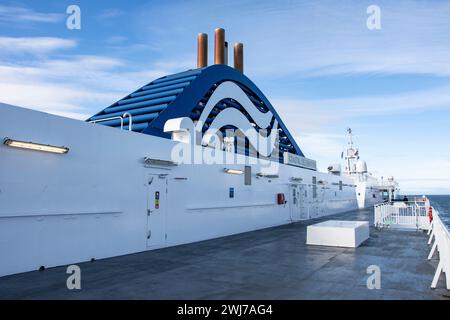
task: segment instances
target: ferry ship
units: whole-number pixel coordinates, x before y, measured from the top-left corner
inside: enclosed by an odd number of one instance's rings
[[[228,49],[224,29],[215,29],[214,64],[207,66],[207,34],[199,34],[197,68],[157,79],[145,85],[84,121],[76,120],[5,104],[0,105],[0,138],[4,139],[0,147],[0,257],[0,276],[167,247],[251,231],[368,207],[396,197],[399,191],[398,184],[392,177],[381,180],[371,174],[354,144],[350,128],[348,146],[342,155],[343,163],[330,165],[327,172],[318,172],[315,160],[307,159],[273,106],[253,82],[244,74],[243,44],[234,44],[234,67],[228,66]]]

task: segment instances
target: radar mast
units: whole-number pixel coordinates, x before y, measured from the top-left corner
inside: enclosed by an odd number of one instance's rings
[[[352,130],[351,128],[347,128],[348,138],[348,146],[344,153],[345,157],[346,167],[345,169],[346,173],[350,175],[356,172],[356,161],[359,160],[359,151],[358,149],[354,147],[353,136]]]

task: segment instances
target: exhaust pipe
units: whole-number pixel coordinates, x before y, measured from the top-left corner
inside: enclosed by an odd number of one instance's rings
[[[228,65],[228,42],[225,41],[225,30],[222,28],[215,28],[214,64],[219,64]],[[208,38],[207,34],[203,33],[199,33],[198,38],[197,68],[202,68],[208,66]],[[243,49],[243,43],[235,43],[234,48],[234,68],[239,71],[243,73],[244,72]]]
[[[239,71],[243,73],[244,72],[243,53],[243,44],[241,43],[235,43],[234,48],[234,68]]]
[[[214,63],[217,64],[225,64],[225,30],[221,28],[217,28],[216,30],[215,28],[215,50]]]
[[[208,64],[208,38],[207,34],[203,33],[199,33],[198,36],[198,45],[197,64],[197,68],[202,68],[207,66]]]

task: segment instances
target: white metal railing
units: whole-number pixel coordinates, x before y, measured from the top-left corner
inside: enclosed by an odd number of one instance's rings
[[[430,228],[427,211],[428,209],[427,202],[420,200],[421,201],[401,202],[388,202],[375,205],[374,223],[376,227],[394,227],[413,228],[427,230]]]
[[[118,116],[101,119],[95,120],[90,121],[90,123],[98,123],[107,121],[112,120],[120,120],[120,128],[123,129],[124,125],[124,120],[127,116],[129,119],[128,130],[131,131],[132,131],[132,116],[129,112],[125,112],[122,116]]]
[[[433,208],[433,219],[428,233],[430,236],[428,243],[431,244],[434,237],[434,242],[428,257],[428,260],[431,260],[436,251],[439,253],[439,261],[434,277],[432,281],[431,288],[436,288],[441,273],[445,273],[446,288],[450,291],[450,233],[445,225],[440,218],[438,211]]]
[[[418,230],[428,230],[429,239],[428,242],[429,246],[434,241],[427,260],[431,260],[437,250],[439,254],[439,262],[431,284],[431,288],[436,288],[441,273],[445,273],[446,279],[446,288],[450,291],[450,233],[447,227],[442,221],[437,210],[431,206],[429,201],[420,199],[412,202],[391,202],[375,205],[374,223],[376,227],[398,227],[415,228]],[[433,218],[430,224],[430,216]]]

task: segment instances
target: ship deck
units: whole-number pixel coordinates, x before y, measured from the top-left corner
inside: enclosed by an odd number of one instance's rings
[[[0,278],[0,299],[7,299],[449,299],[450,292],[444,289],[444,276],[439,280],[438,289],[432,290],[430,286],[438,260],[426,261],[429,250],[426,234],[422,232],[395,230],[378,230],[371,226],[371,237],[357,249],[311,246],[305,245],[307,225],[330,219],[349,220],[369,220],[372,224],[373,208],[345,213],[305,222],[286,225],[202,242],[79,264],[81,271],[81,290],[68,290],[66,286],[67,275],[65,266]],[[378,265],[381,271],[381,289],[368,290],[366,283],[368,276],[366,270],[369,265]]]

